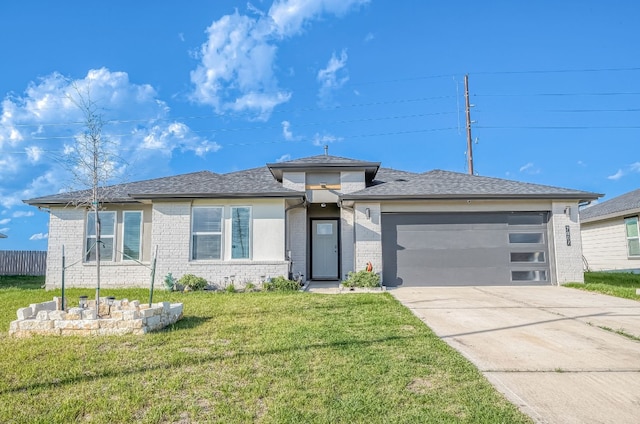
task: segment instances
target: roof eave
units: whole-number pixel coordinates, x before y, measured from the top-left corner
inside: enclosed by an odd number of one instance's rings
[[[508,200],[521,199],[526,200],[530,199],[541,200],[576,200],[579,202],[591,200],[595,200],[603,195],[592,193],[577,193],[573,194],[563,193],[557,193],[555,194],[499,194],[495,195],[487,194],[437,194],[433,195],[429,194],[425,195],[372,195],[362,194],[360,195],[346,194],[341,197],[344,200],[456,200],[465,199],[488,200]]]
[[[640,214],[640,208],[631,208],[633,209],[628,209],[600,215],[584,218],[581,215],[580,219],[581,223],[587,223],[601,221]]]
[[[148,194],[130,194],[131,197],[138,200],[148,199],[152,200],[157,199],[169,200],[173,199],[177,200],[194,199],[216,199],[233,198],[237,199],[248,198],[301,198],[305,196],[303,192],[298,193],[294,192],[290,193],[274,192],[265,192],[261,193],[182,193],[166,194],[160,193]]]
[[[330,169],[334,170],[341,169],[347,170],[350,169],[360,169],[364,170],[368,181],[372,181],[380,168],[381,162],[360,162],[356,163],[311,163],[307,164],[293,163],[268,163],[267,166],[270,172],[278,182],[282,182],[283,174],[284,170],[298,170],[307,172],[320,171]]]

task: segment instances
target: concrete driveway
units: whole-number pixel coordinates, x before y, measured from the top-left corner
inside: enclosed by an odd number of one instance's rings
[[[640,339],[640,302],[628,300],[561,287],[496,287],[395,288],[388,291],[421,319],[441,338],[475,364],[491,383],[524,412],[540,423],[640,423],[640,342],[615,333],[616,329]]]

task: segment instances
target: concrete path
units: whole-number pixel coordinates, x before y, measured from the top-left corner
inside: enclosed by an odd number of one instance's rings
[[[563,287],[531,287],[477,287],[399,288],[388,291],[409,308],[440,337],[474,363],[492,384],[523,411],[539,423],[640,423],[640,342],[614,332],[618,330],[640,338],[640,302],[591,293]]]

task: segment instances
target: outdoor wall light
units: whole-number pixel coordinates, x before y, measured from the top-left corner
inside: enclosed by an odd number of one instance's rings
[[[79,299],[79,307],[83,309],[85,309],[87,306],[88,296],[80,296]]]
[[[365,208],[365,215],[367,219],[370,219],[371,217],[371,213],[370,208]]]
[[[572,216],[571,215],[571,208],[570,206],[566,206],[564,210],[564,214],[568,217]]]
[[[108,307],[108,315],[110,315],[110,310],[113,305],[115,301],[115,297],[113,296],[108,296],[106,299]]]
[[[326,203],[322,202],[324,203],[321,203],[321,207],[324,208],[326,208]]]

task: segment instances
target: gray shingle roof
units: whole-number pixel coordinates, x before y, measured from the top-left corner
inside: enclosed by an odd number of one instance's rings
[[[325,155],[319,155],[315,156],[302,158],[284,162],[266,164],[275,179],[281,182],[283,177],[283,170],[296,170],[313,171],[317,169],[327,170],[328,169],[338,170],[347,169],[364,169],[366,181],[371,182],[375,176],[380,166],[380,162],[370,162],[335,156]]]
[[[275,166],[282,165],[286,166],[305,165],[316,165],[320,164],[341,165],[353,165],[358,166],[374,164],[379,165],[379,162],[371,162],[336,156],[328,155],[315,155],[317,156],[306,157],[278,163],[268,164],[268,166]]]
[[[263,167],[227,174],[218,174],[207,171],[203,171],[111,186],[106,189],[107,193],[105,197],[110,203],[133,202],[144,199],[165,198],[201,198],[230,197],[300,197],[303,193],[285,188],[274,180],[267,168]],[[91,194],[89,190],[83,190],[30,199],[24,202],[32,205],[73,204],[79,199],[87,199]]]
[[[7,238],[7,236],[1,233],[0,234],[0,238]]]
[[[368,198],[372,199],[431,198],[567,198],[583,200],[598,199],[599,194],[569,189],[473,175],[440,170],[434,170],[421,174],[392,175],[392,179],[374,185],[357,192],[342,196],[346,199],[357,199]]]
[[[367,173],[368,187],[357,192],[343,195],[343,199],[381,199],[488,198],[559,198],[586,200],[598,199],[599,194],[568,189],[438,170],[427,172],[422,174],[380,167],[378,162],[366,162],[334,156],[318,155],[293,161],[224,174],[203,171],[116,185],[106,188],[108,194],[104,197],[110,202],[134,202],[146,199],[197,198],[219,198],[302,197],[305,193],[285,188],[277,180],[276,174],[281,175],[283,169],[360,169]],[[90,198],[90,190],[68,192],[26,200],[28,204],[39,206],[58,204],[75,204],[77,200]]]
[[[640,210],[640,189],[637,189],[606,201],[584,209],[580,211],[580,216],[581,220],[595,220],[600,217],[612,217],[618,215],[623,215],[626,213],[636,212]]]

